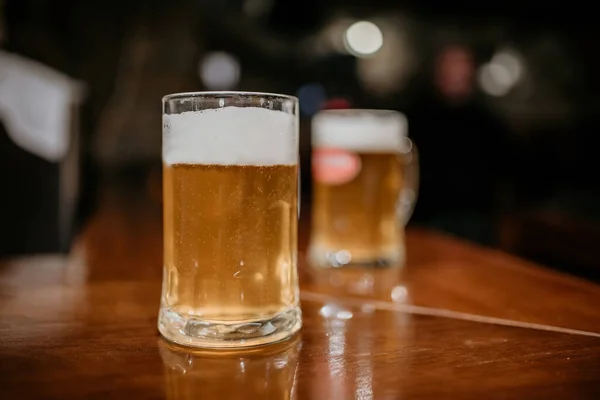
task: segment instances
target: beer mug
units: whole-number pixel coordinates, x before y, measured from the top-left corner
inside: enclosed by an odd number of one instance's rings
[[[201,347],[244,347],[274,342],[287,338],[301,328],[298,287],[297,261],[298,189],[298,103],[295,97],[272,94],[231,92],[217,93],[171,94],[163,98],[163,145],[164,275],[158,327],[162,335],[169,340],[180,344]]]
[[[405,257],[404,230],[415,204],[418,180],[417,153],[407,135],[407,122],[404,115],[396,111],[374,110],[328,110],[319,113],[313,118],[312,127],[313,159],[312,163],[313,185],[312,220],[311,236],[308,254],[311,265],[317,267],[363,266],[385,266],[400,267],[404,265]]]

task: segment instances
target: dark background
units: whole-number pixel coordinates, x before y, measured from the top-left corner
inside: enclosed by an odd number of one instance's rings
[[[86,84],[87,96],[80,110],[82,186],[80,221],[93,212],[101,185],[126,178],[145,186],[149,174],[160,173],[160,98],[167,93],[210,89],[211,83],[202,80],[198,66],[214,52],[227,52],[240,66],[239,81],[222,89],[275,92],[299,95],[303,106],[301,136],[304,196],[310,199],[310,116],[333,99],[343,99],[353,107],[398,109],[408,115],[409,133],[420,150],[422,188],[412,225],[423,225],[524,256],[577,275],[598,279],[600,268],[600,249],[595,245],[600,233],[600,193],[596,147],[600,63],[597,50],[600,28],[590,4],[579,2],[534,3],[530,2],[435,1],[233,0],[91,1],[3,0],[2,47],[52,67]],[[383,30],[384,47],[369,58],[354,57],[338,47],[349,21],[372,20]],[[520,77],[516,82],[506,84],[507,65],[497,62],[498,56],[519,61]]]

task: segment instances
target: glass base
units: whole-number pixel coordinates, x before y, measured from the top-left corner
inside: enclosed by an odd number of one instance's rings
[[[220,322],[208,321],[193,315],[179,313],[165,307],[160,310],[158,321],[158,328],[162,336],[172,342],[186,346],[208,348],[240,348],[263,345],[284,340],[296,333],[302,327],[300,307],[292,307],[267,319],[253,320],[241,322]]]
[[[386,251],[380,251],[364,252],[366,251],[355,252],[355,256],[347,250],[333,250],[318,246],[310,246],[308,253],[308,260],[311,267],[318,268],[402,268],[405,263],[405,255],[403,247]],[[357,258],[356,252],[360,254]]]

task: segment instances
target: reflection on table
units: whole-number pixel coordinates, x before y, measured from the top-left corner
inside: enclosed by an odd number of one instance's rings
[[[239,351],[195,350],[171,344],[161,339],[159,343],[159,351],[164,364],[166,393],[169,400],[206,398],[239,399],[257,398],[268,400],[272,399],[285,400],[293,398],[301,341],[300,336],[296,336],[292,340],[270,346]]]

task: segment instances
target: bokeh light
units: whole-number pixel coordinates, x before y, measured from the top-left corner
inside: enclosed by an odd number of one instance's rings
[[[489,95],[498,97],[507,95],[521,80],[523,76],[523,72],[524,68],[522,59],[515,51],[509,50],[504,50],[498,52],[489,63],[483,65],[480,69],[478,75],[478,79],[482,90]]]
[[[307,116],[311,116],[320,111],[327,100],[327,96],[325,88],[319,83],[309,83],[300,87],[297,92],[297,96],[299,99],[300,107],[300,111]]]
[[[234,88],[238,83],[240,78],[241,68],[237,59],[231,54],[224,52],[213,52],[206,55],[201,62],[199,66],[199,75],[205,87],[211,90],[229,90]]]
[[[388,96],[400,90],[405,86],[415,67],[416,53],[410,40],[410,23],[403,16],[395,15],[394,16],[378,17],[372,21],[380,30],[385,38],[379,50],[367,57],[358,57],[357,62],[357,72],[361,85],[366,91],[379,96]]]
[[[372,55],[378,51],[383,45],[383,35],[381,29],[374,23],[367,21],[360,21],[351,25],[345,32],[345,44],[348,52],[359,57]]]
[[[343,98],[337,97],[329,99],[325,102],[322,108],[326,110],[337,109],[347,109],[351,108],[351,104],[349,100]]]

